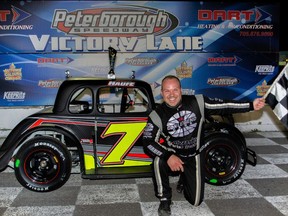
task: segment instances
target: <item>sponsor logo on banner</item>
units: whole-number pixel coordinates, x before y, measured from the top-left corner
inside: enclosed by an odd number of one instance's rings
[[[95,8],[80,10],[69,12],[65,9],[55,9],[51,27],[70,35],[77,35],[86,37],[89,36],[115,36],[136,37],[134,36],[140,37],[148,34],[159,35],[172,31],[178,24],[178,19],[171,14],[165,11],[151,8],[139,7],[138,8],[125,6],[121,8]]]
[[[260,86],[259,84],[256,88],[257,92],[257,96],[264,96],[270,87],[270,85],[267,85],[267,83],[265,79]]]
[[[198,20],[201,21],[219,21],[217,20],[224,21],[229,21],[234,20],[239,21],[243,21],[243,19],[247,22],[253,22],[256,24],[266,19],[271,18],[272,15],[264,10],[258,7],[253,8],[255,9],[243,10],[232,9],[230,10],[214,10],[204,9],[198,10]]]
[[[31,16],[31,14],[12,5],[11,6],[11,10],[0,10],[0,30],[31,30],[33,29],[33,25],[20,25],[17,23],[20,23],[25,20]]]
[[[150,66],[158,63],[160,61],[156,59],[151,57],[135,57],[133,58],[127,58],[125,59],[125,63],[130,65],[137,66]]]
[[[62,58],[37,58],[37,62],[38,64],[49,63],[67,63],[67,64],[75,60],[71,59],[73,58],[67,57],[66,58],[64,57]]]
[[[236,30],[239,32],[239,36],[244,37],[273,37],[273,25],[271,24],[272,16],[271,14],[264,10],[259,7],[255,7],[254,9],[242,10],[235,9],[223,10],[216,10],[204,9],[198,10],[198,21],[201,21],[201,24],[198,24],[198,29],[213,29],[221,31],[221,29],[227,29]],[[221,23],[215,25],[215,21],[220,21]],[[203,23],[204,21],[210,22],[212,23]]]
[[[22,69],[20,68],[16,68],[16,66],[12,63],[9,67],[9,69],[5,69],[3,70],[4,74],[5,80],[13,80],[11,81],[18,80],[22,80]]]
[[[4,92],[3,99],[9,101],[9,102],[16,101],[24,101],[26,94],[25,92],[21,91],[6,91],[8,92]]]
[[[237,56],[233,56],[229,57],[208,57],[207,62],[208,62],[208,66],[234,66],[238,63],[242,61],[242,59]]]
[[[239,79],[238,79],[234,77],[228,77],[222,76],[224,77],[208,78],[207,83],[207,84],[217,86],[231,86],[235,85],[239,83]]]
[[[275,66],[271,65],[256,65],[255,72],[256,72],[260,75],[272,75],[275,69]]]
[[[193,68],[192,66],[188,66],[186,61],[182,62],[180,67],[178,67],[174,70],[176,70],[176,73],[177,77],[182,78],[191,78],[192,76],[192,72]]]
[[[185,95],[195,95],[195,90],[193,89],[182,89],[182,94]]]
[[[39,87],[48,88],[59,88],[59,87],[63,81],[57,80],[39,80],[38,85]]]
[[[98,66],[94,65],[96,66],[91,66],[90,69],[92,74],[93,74],[97,77],[102,77],[104,78],[105,77],[106,79],[107,75],[107,71],[111,70],[110,69],[110,67],[108,66]]]

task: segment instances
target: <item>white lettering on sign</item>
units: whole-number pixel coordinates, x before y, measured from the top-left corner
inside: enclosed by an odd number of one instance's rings
[[[77,51],[81,52],[86,51],[97,51],[108,50],[109,47],[113,47],[114,49],[119,50],[123,52],[128,51],[134,51],[138,42],[139,41],[137,37],[133,37],[129,38],[125,37],[50,37],[50,35],[43,35],[39,38],[35,35],[29,35],[30,40],[33,45],[35,50],[41,52],[46,50],[57,51],[69,52],[72,51]],[[199,51],[203,50],[203,37],[176,37],[174,42],[171,37],[162,37],[160,43],[156,42],[154,35],[146,35],[146,45],[147,51]]]

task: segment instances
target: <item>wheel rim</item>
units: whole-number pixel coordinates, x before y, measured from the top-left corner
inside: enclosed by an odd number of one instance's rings
[[[215,147],[208,150],[206,156],[208,157],[206,161],[207,165],[206,167],[209,167],[209,170],[207,170],[209,173],[215,176],[221,176],[228,175],[235,169],[237,161],[237,155],[234,151],[233,149],[226,145],[222,145],[220,146],[218,145],[215,149]]]
[[[24,170],[25,174],[31,181],[36,182],[39,184],[46,184],[54,180],[58,175],[60,170],[60,166],[59,161],[57,157],[53,152],[46,150],[41,149],[43,150],[38,150],[31,153],[26,159],[24,163]]]

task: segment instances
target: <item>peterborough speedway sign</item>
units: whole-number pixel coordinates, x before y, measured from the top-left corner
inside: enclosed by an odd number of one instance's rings
[[[119,51],[126,52],[148,52],[167,51],[176,52],[180,51],[189,52],[193,52],[210,51],[206,49],[210,44],[218,41],[218,38],[222,37],[233,31],[239,32],[239,36],[233,36],[236,40],[241,37],[246,37],[250,40],[254,37],[261,37],[270,38],[274,36],[275,27],[272,21],[272,12],[267,11],[265,7],[243,7],[245,4],[227,9],[224,3],[222,9],[214,9],[213,3],[165,2],[157,2],[153,4],[133,1],[134,5],[123,2],[116,3],[110,2],[80,2],[58,1],[57,4],[48,1],[36,6],[36,2],[27,3],[27,8],[19,8],[14,5],[10,5],[11,9],[0,10],[0,30],[4,30],[5,33],[11,31],[26,31],[28,37],[30,41],[30,48],[24,52],[69,52],[85,52],[106,51],[110,45]],[[36,22],[31,23],[32,19],[42,15],[42,10],[47,8],[46,14],[52,13],[48,16],[43,18],[51,24]],[[35,8],[35,12],[28,13],[31,5]],[[216,47],[222,51],[225,51],[226,47]],[[84,7],[82,10],[80,5]],[[210,34],[202,34],[206,32]]]
[[[1,56],[0,61],[0,106],[15,106],[52,105],[59,86],[65,78],[65,71],[69,70],[72,77],[106,77],[109,70],[108,54],[108,48],[112,47],[118,51],[115,69],[118,77],[130,77],[133,71],[136,78],[143,80],[151,84],[156,100],[161,100],[159,89],[162,77],[168,74],[175,74],[180,78],[184,93],[190,94],[204,94],[210,97],[220,97],[224,95],[229,99],[252,99],[261,95],[278,72],[279,44],[279,3],[232,2],[156,1],[30,1],[6,1],[0,5],[0,38],[1,42],[0,51]]]
[[[135,7],[90,9],[80,10],[69,12],[65,9],[58,9],[54,11],[51,26],[52,29],[56,29],[69,35],[74,35],[78,37],[69,36],[65,37],[52,37],[48,34],[40,37],[36,35],[29,35],[30,40],[36,52],[43,51],[49,46],[50,51],[97,51],[106,50],[110,46],[122,51],[136,51],[140,43],[147,52],[154,51],[163,51],[167,50],[174,51],[203,51],[203,40],[202,36],[178,36],[175,38],[162,36],[156,44],[155,36],[165,34],[174,30],[179,25],[179,21],[176,16],[166,11],[153,8],[148,9],[140,7],[136,9]],[[238,28],[243,29],[258,29],[260,28],[257,24],[264,17],[272,16],[263,10],[257,8],[254,10],[234,10],[230,11],[222,10],[198,10],[197,20],[200,21],[211,22],[220,20],[222,24],[198,24],[198,28],[228,29],[233,30]],[[261,29],[271,29],[273,25],[261,25]],[[246,24],[238,24],[245,19]],[[143,44],[139,39],[143,39],[147,42]],[[255,24],[251,25],[252,20]]]
[[[49,44],[52,51],[96,51],[107,50],[107,47],[111,46],[122,51],[134,51],[140,42],[139,38],[146,38],[146,51],[180,50],[193,51],[202,51],[203,41],[202,37],[177,37],[175,45],[171,37],[161,37],[160,43],[156,45],[155,40],[155,36],[167,33],[174,30],[178,25],[178,19],[171,14],[162,10],[158,10],[150,8],[150,10],[135,10],[129,8],[123,9],[107,8],[105,9],[99,9],[79,10],[75,12],[69,12],[61,9],[55,10],[51,27],[58,30],[66,33],[70,35],[76,35],[79,37],[50,37],[50,35],[42,35],[40,39],[35,35],[28,35],[36,51],[44,51]],[[67,46],[68,42],[70,42],[71,46]]]

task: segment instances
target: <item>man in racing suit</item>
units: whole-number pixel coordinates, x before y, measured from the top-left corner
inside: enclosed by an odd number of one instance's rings
[[[199,107],[199,103],[193,95],[188,96],[182,95],[181,84],[177,77],[169,75],[162,80],[161,92],[164,102],[156,108],[156,112],[159,116],[162,124],[160,127],[155,124],[153,117],[149,116],[149,119],[143,135],[143,141],[144,149],[153,159],[153,164],[154,174],[153,179],[155,194],[160,200],[160,204],[158,210],[159,215],[171,215],[171,206],[172,191],[169,182],[169,175],[173,172],[180,172],[180,176],[183,182],[184,195],[187,201],[196,207],[203,202],[205,176],[204,171],[204,161],[203,153],[199,152],[201,146],[202,126],[205,116],[214,115],[224,115],[243,112],[247,112],[253,110],[260,110],[265,104],[264,98],[258,98],[251,102],[241,102],[229,100],[213,99],[203,96],[202,105],[204,107]],[[201,115],[201,109],[204,109],[204,116]]]

